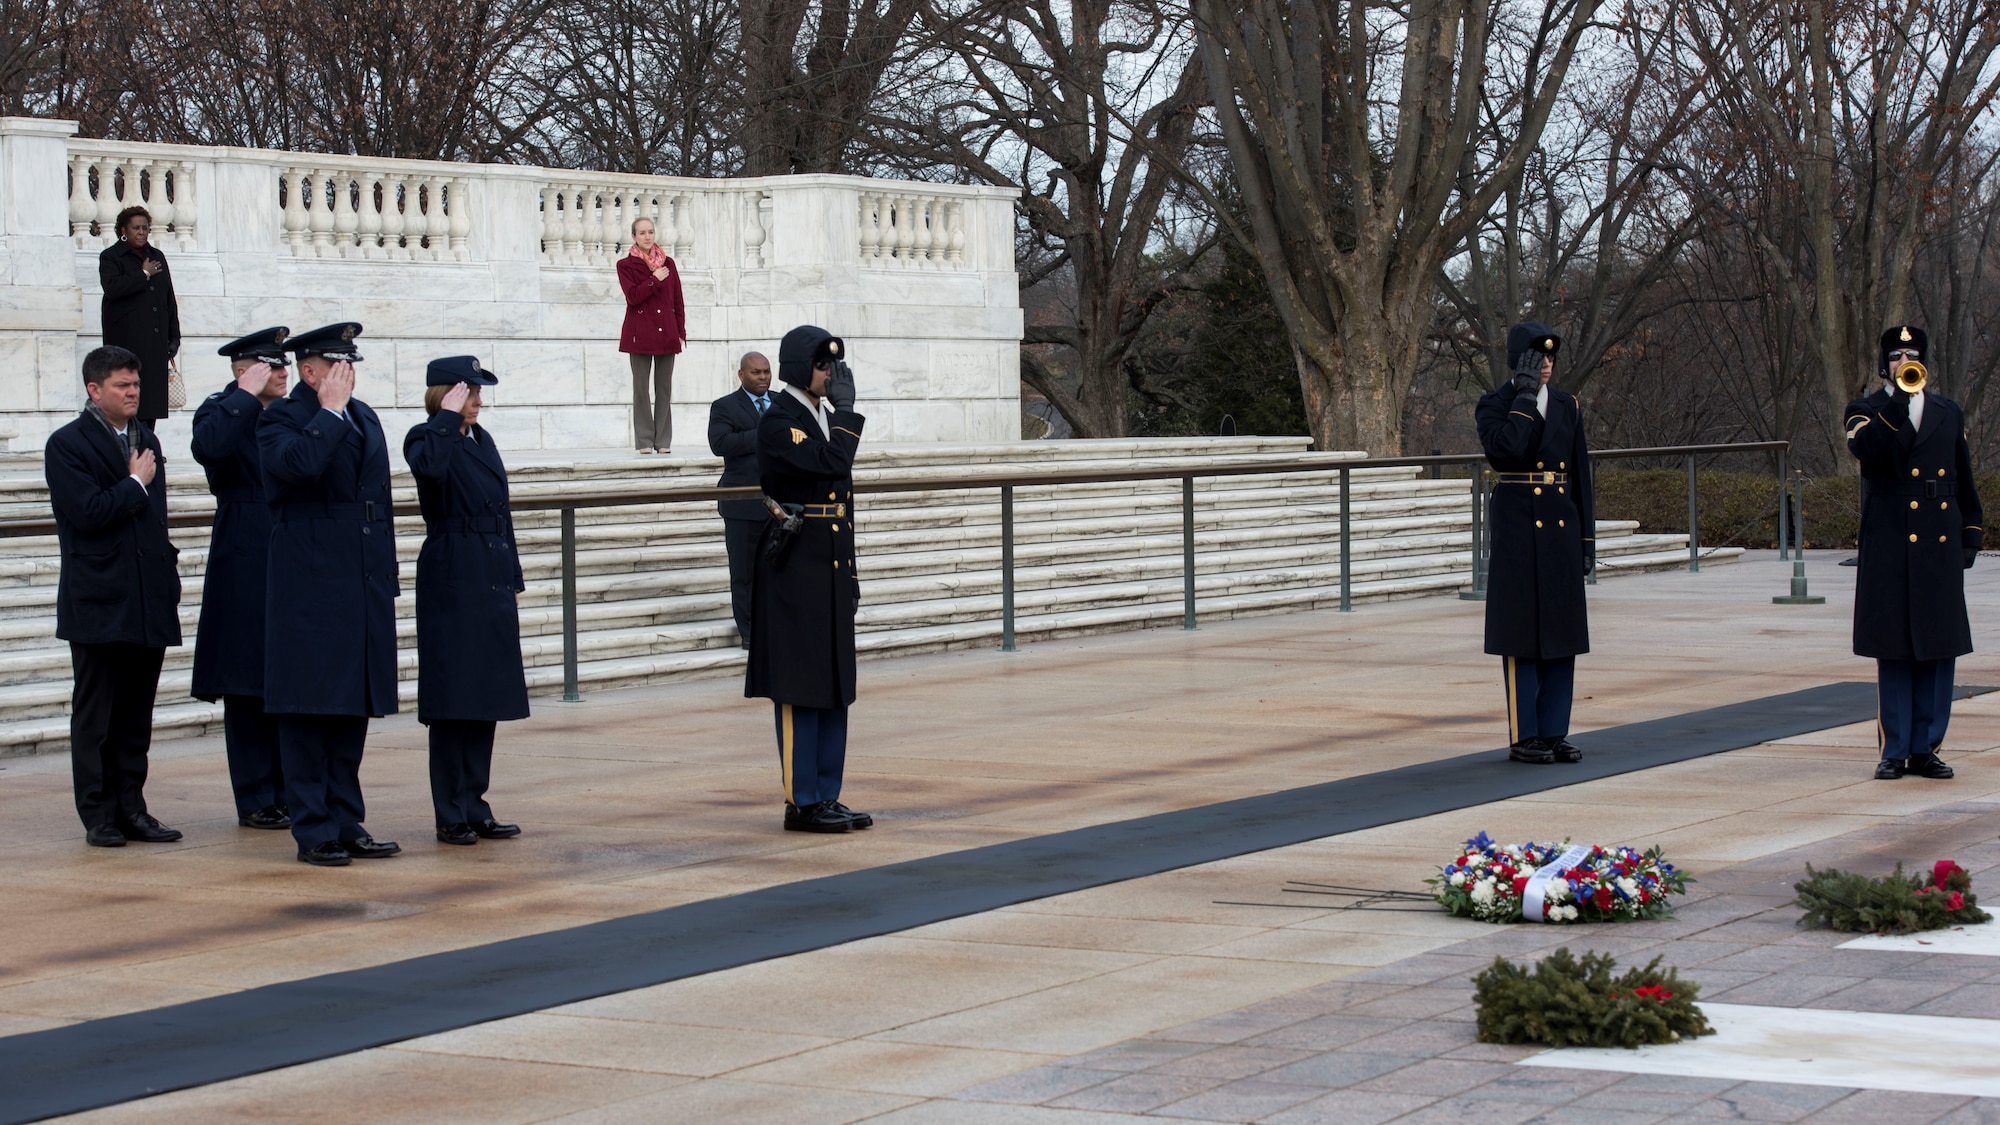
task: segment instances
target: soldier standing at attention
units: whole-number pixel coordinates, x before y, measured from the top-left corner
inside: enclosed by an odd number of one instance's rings
[[[853,410],[856,392],[841,339],[815,326],[800,326],[781,341],[778,376],[786,386],[772,395],[759,423],[757,449],[765,498],[773,518],[765,525],[755,564],[746,696],[772,699],[785,798],[784,829],[835,834],[872,826],[873,816],[850,809],[839,801],[846,753],[849,707],[855,699],[855,620],[859,599],[852,503],[852,467],[865,419]]]
[[[353,858],[384,858],[401,851],[397,843],[373,840],[363,828],[364,806],[358,775],[369,719],[398,711],[394,601],[400,591],[391,517],[390,469],[383,426],[372,408],[352,396],[359,353],[352,342],[363,326],[352,322],[331,325],[293,337],[287,348],[298,356],[300,383],[260,415],[257,434],[265,494],[273,518],[266,595],[265,711],[277,717],[282,766],[299,861],[322,866],[345,866]]]
[[[1491,552],[1486,603],[1485,652],[1502,657],[1510,733],[1510,760],[1537,764],[1581,761],[1580,750],[1567,741],[1573,694],[1575,657],[1589,650],[1584,580],[1595,565],[1594,503],[1584,424],[1578,399],[1549,385],[1561,340],[1544,323],[1528,322],[1511,327],[1506,341],[1511,380],[1483,396],[1476,409],[1476,427],[1483,449],[1495,475],[1487,525]]]
[[[1899,324],[1880,336],[1878,374],[1888,385],[1848,405],[1844,423],[1850,452],[1860,464],[1864,495],[1854,609],[1853,652],[1877,660],[1879,761],[1874,778],[1890,781],[1911,774],[1934,779],[1951,779],[1955,771],[1936,754],[1949,724],[1956,657],[1972,651],[1962,572],[1972,567],[1983,544],[1983,509],[1977,494],[1962,410],[1954,401],[1926,390],[1927,335],[1922,328]]]
[[[289,828],[276,722],[264,709],[266,571],[272,522],[264,494],[256,432],[263,410],[287,393],[287,327],[276,327],[249,334],[222,346],[217,352],[231,361],[233,381],[200,405],[193,418],[191,452],[206,472],[210,490],[216,500],[193,663],[191,695],[209,702],[222,699],[227,760],[240,827],[274,830]]]

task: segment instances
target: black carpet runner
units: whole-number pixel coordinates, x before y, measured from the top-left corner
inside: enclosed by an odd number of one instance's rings
[[[263,986],[212,998],[0,1039],[0,1122],[26,1122],[335,1056],[479,1023],[821,948],[1078,890],[1691,759],[1868,719],[1877,713],[1874,684],[1845,682],[1573,736],[1586,757],[1576,765],[1523,766],[1488,752],[836,875],[373,967]],[[1990,689],[1960,689],[1961,697]]]

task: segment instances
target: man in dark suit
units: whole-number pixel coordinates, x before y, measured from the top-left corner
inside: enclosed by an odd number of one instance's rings
[[[786,830],[837,833],[871,827],[874,819],[839,802],[847,747],[848,709],[856,697],[855,621],[860,595],[855,563],[852,467],[865,419],[853,410],[856,392],[841,339],[815,326],[801,326],[786,335],[780,347],[779,376],[786,385],[763,415],[757,436],[762,492],[775,518],[768,520],[756,559],[746,696],[772,699],[786,800],[782,825]]]
[[[383,426],[372,408],[352,396],[361,324],[341,322],[292,337],[286,347],[298,356],[300,382],[288,396],[261,412],[256,434],[265,494],[272,516],[266,599],[265,711],[277,717],[281,761],[299,861],[322,866],[347,865],[352,858],[383,858],[401,851],[396,843],[371,839],[362,824],[365,813],[358,775],[369,719],[398,711],[394,599],[401,594],[392,523],[390,469]]]
[[[222,346],[217,353],[231,360],[233,381],[204,401],[193,417],[191,454],[203,467],[216,500],[193,664],[191,695],[210,702],[223,700],[226,751],[239,826],[276,831],[290,827],[284,792],[276,721],[264,711],[265,603],[271,516],[265,500],[256,433],[262,410],[286,395],[289,359],[282,346],[290,331],[282,325],[247,335]]]
[[[1510,729],[1510,759],[1535,764],[1580,761],[1581,753],[1566,737],[1571,717],[1576,656],[1589,650],[1584,580],[1595,564],[1594,497],[1584,424],[1578,399],[1550,385],[1560,341],[1544,323],[1528,322],[1511,327],[1507,341],[1510,381],[1484,395],[1475,409],[1476,428],[1495,481],[1488,512],[1491,557],[1486,603],[1485,652],[1502,656]]]
[[[1937,755],[1949,723],[1956,658],[1973,651],[1962,572],[1972,567],[1983,544],[1983,507],[1977,493],[1963,413],[1957,403],[1926,389],[1927,334],[1916,326],[1898,324],[1880,337],[1877,375],[1887,385],[1849,405],[1844,415],[1848,448],[1862,468],[1863,501],[1854,609],[1853,652],[1877,660],[1879,761],[1874,777],[1888,781],[1908,775],[1949,780],[1955,771]]]
[[[45,472],[61,550],[56,636],[70,643],[73,666],[71,749],[76,806],[91,846],[118,847],[130,840],[164,843],[183,837],[148,814],[143,796],[155,698],[165,647],[180,645],[178,553],[168,537],[164,459],[157,439],[136,417],[140,400],[139,358],[121,347],[100,347],[87,354],[82,369],[89,402],[79,418],[53,433],[45,446]]]
[[[708,427],[710,452],[724,459],[724,470],[717,483],[719,487],[758,485],[757,434],[760,419],[770,405],[771,368],[767,357],[753,350],[742,357],[737,374],[742,388],[712,402]],[[751,626],[751,591],[756,545],[770,517],[760,500],[719,500],[717,509],[724,522],[733,615],[742,647],[748,649]]]

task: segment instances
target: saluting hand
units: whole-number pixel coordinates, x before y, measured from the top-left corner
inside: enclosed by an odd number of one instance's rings
[[[154,452],[149,448],[131,452],[128,463],[128,471],[130,475],[136,477],[143,486],[150,487],[156,474],[156,462]]]
[[[274,370],[269,363],[257,362],[245,368],[237,380],[238,388],[252,395],[261,397],[269,383]]]
[[[351,398],[356,379],[354,368],[349,361],[339,361],[332,365],[318,388],[320,404],[326,409],[338,412],[344,411]]]
[[[441,401],[441,409],[457,413],[462,412],[462,408],[470,395],[470,387],[464,382],[459,382],[448,391]]]

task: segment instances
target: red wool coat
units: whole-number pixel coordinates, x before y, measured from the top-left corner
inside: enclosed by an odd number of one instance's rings
[[[619,259],[615,269],[628,305],[621,335],[620,352],[646,355],[677,354],[682,350],[686,322],[681,282],[676,263],[670,256],[666,259],[669,274],[664,280],[656,279],[644,261],[629,254]]]

